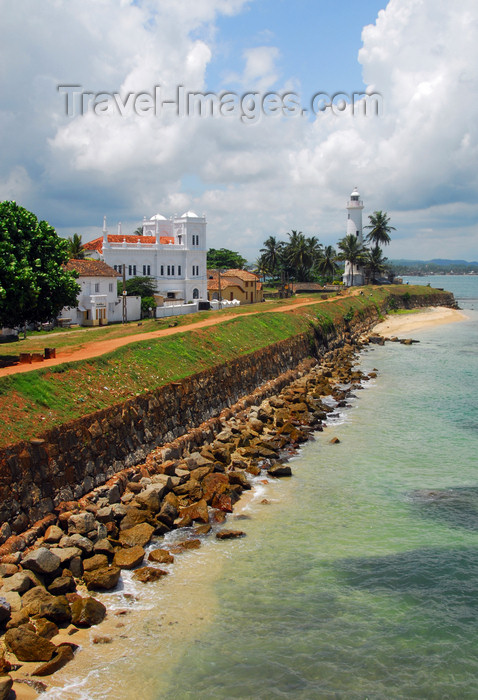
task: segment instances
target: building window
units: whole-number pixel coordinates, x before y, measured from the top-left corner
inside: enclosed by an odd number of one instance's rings
[[[173,277],[175,273],[175,267],[174,264],[171,268],[171,273]]]
[[[143,276],[146,276],[146,265],[143,265]]]
[[[118,268],[117,270],[121,275],[122,271],[122,265],[118,265]],[[116,270],[116,267],[115,268]]]
[[[115,271],[119,271],[117,269],[117,265],[114,265],[113,267]]]
[[[181,274],[181,265],[178,265],[178,276],[182,275]]]
[[[109,292],[113,292],[113,283],[109,283]]]
[[[248,298],[248,293],[246,290],[245,295],[245,299],[247,302]]]
[[[137,272],[136,271],[136,265],[133,265],[133,276],[136,276]]]
[[[151,269],[150,265],[147,265],[147,274],[149,277],[151,273]]]
[[[171,272],[171,269],[169,264],[167,267],[167,276],[170,276]]]
[[[198,299],[199,297],[199,290],[196,288],[194,288],[193,291],[193,299]]]
[[[164,265],[161,265],[160,272],[161,276],[164,276]]]
[[[99,293],[100,289],[100,283],[95,283],[95,293]]]

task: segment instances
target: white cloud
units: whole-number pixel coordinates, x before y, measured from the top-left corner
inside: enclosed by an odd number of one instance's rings
[[[65,117],[63,97],[56,90],[58,84],[74,83],[96,92],[138,93],[161,85],[165,97],[173,98],[177,84],[195,92],[207,89],[207,70],[216,53],[214,20],[221,14],[234,15],[249,6],[245,0],[146,0],[133,4],[131,0],[51,0],[0,1],[1,22],[0,53],[0,78],[3,99],[0,114],[2,161],[0,167],[0,197],[15,198],[68,234],[101,225],[103,212],[134,227],[142,217],[160,211],[167,215],[189,208],[208,214],[210,245],[239,249],[252,259],[266,237],[295,228],[319,236],[324,243],[335,243],[345,230],[345,200],[355,183],[360,187],[368,214],[375,209],[387,210],[397,228],[389,257],[424,257],[478,257],[477,217],[478,95],[478,16],[474,0],[454,5],[445,0],[391,0],[374,24],[363,28],[360,58],[365,83],[383,95],[382,117],[321,114],[316,119],[264,117],[251,125],[232,117],[200,118],[177,116],[172,105],[157,116],[122,115]],[[288,75],[278,46],[258,46],[244,52],[244,72],[233,77],[243,90],[280,90],[299,83],[300,76]],[[192,173],[199,184],[193,191],[183,184]],[[17,51],[19,35],[29,51]]]

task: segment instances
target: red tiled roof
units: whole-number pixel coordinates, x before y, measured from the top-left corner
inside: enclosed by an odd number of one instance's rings
[[[121,275],[111,267],[102,261],[90,260],[70,259],[65,266],[68,271],[72,271],[74,270],[78,272],[80,276],[93,277],[118,277]]]
[[[253,281],[259,279],[257,275],[248,271],[239,269],[228,269],[221,274],[224,276],[233,276],[237,277],[242,280],[247,281]]]
[[[231,287],[237,287],[244,291],[244,288],[241,280],[237,278],[228,277],[224,280],[221,275],[221,291],[223,292],[227,289]],[[207,284],[207,289],[212,291],[213,290],[219,290],[219,281],[217,276],[212,279],[208,279]]]
[[[108,234],[108,243],[121,243],[125,242],[128,244],[135,244],[140,243],[146,245],[151,245],[156,244],[156,237],[154,236],[131,235],[113,234]],[[84,244],[82,248],[86,251],[92,251],[94,250],[101,253],[103,248],[103,237],[100,237]],[[162,244],[174,244],[174,237],[166,236],[160,236],[158,241]]]

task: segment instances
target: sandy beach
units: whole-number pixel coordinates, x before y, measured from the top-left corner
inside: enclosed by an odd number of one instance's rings
[[[387,316],[385,320],[374,327],[372,332],[385,337],[396,336],[402,336],[413,331],[425,328],[456,322],[468,320],[468,316],[461,311],[445,307],[431,307],[412,311],[406,314],[395,314]]]

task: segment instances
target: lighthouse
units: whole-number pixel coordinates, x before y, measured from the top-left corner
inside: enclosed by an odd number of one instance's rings
[[[356,237],[358,243],[363,247],[362,220],[362,213],[364,206],[356,186],[351,194],[346,207],[347,211],[347,222],[346,235],[352,235]],[[343,278],[344,285],[349,286],[359,286],[364,284],[364,277],[363,268],[359,265],[353,265],[346,260]]]

